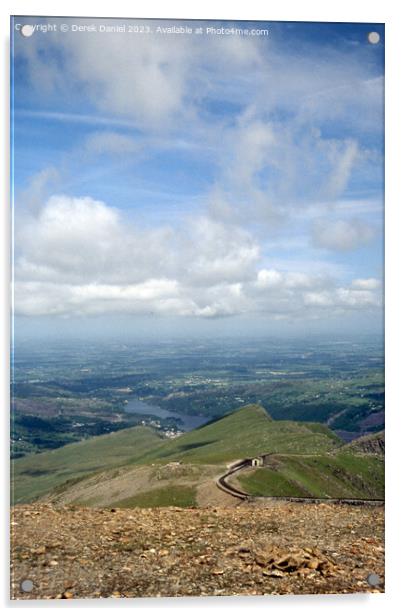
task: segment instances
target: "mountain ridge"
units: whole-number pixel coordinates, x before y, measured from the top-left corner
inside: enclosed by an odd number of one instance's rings
[[[371,456],[361,465],[358,452],[349,451],[339,462],[333,458],[342,448],[343,442],[323,424],[273,420],[265,409],[259,403],[238,408],[223,417],[173,439],[163,438],[155,429],[140,427],[127,429],[14,461],[14,501],[18,503],[40,500],[66,504],[73,503],[95,506],[163,506],[167,505],[188,506],[203,506],[211,503],[233,505],[236,499],[218,493],[215,482],[216,476],[223,474],[228,465],[239,459],[250,458],[268,453],[286,459],[285,474],[287,481],[289,469],[298,476],[290,481],[304,486],[298,491],[301,496],[306,492],[316,496],[327,496],[322,486],[325,475],[337,498],[344,489],[344,497],[363,497],[365,485],[367,496],[371,497],[381,490],[381,467],[374,466],[375,480],[369,480],[369,473],[364,470],[372,467]],[[267,495],[271,490],[271,482],[280,481],[283,486],[283,477],[276,473],[270,476],[266,485]],[[345,483],[333,480],[339,469],[346,479]],[[292,456],[297,456],[297,468],[287,462]],[[352,490],[352,478],[355,474],[356,489]],[[311,456],[315,456],[317,462],[314,466],[310,462]],[[363,482],[357,479],[358,473],[363,475]]]

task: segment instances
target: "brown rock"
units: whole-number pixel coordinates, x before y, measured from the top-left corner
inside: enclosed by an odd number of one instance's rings
[[[163,549],[159,550],[159,555],[161,556],[165,556],[169,554],[169,551],[166,549]]]
[[[306,563],[306,567],[309,569],[318,569],[320,564],[322,562],[316,559],[313,559],[307,562]]]
[[[264,576],[280,578],[285,577],[286,574],[282,571],[276,569],[270,570],[271,569],[266,569],[262,571],[262,573]]]
[[[267,555],[259,553],[257,553],[254,555],[254,559],[257,564],[263,567],[266,567],[268,563],[272,562],[272,558]]]
[[[60,598],[65,599],[72,599],[74,595],[73,594],[73,593],[67,590],[65,591],[64,591]]]

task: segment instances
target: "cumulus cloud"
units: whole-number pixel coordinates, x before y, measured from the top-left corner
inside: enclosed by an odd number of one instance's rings
[[[211,298],[215,304],[218,285],[226,285],[227,293],[238,296],[236,282],[250,279],[259,254],[259,247],[249,234],[241,229],[224,225],[203,217],[188,220],[183,228],[162,227],[139,229],[124,219],[121,212],[89,197],[71,198],[64,195],[56,195],[51,197],[36,215],[26,214],[17,225],[17,243],[20,248],[15,267],[19,288],[25,290],[20,299],[34,287],[41,296],[47,291],[45,285],[49,285],[49,299],[38,304],[39,308],[58,298],[67,300],[66,310],[90,303],[109,301],[108,308],[114,310],[124,302],[135,310],[154,310],[154,299],[159,310],[170,308],[184,314],[202,310],[184,299],[182,288],[193,287],[192,293],[201,299],[206,287],[214,288]],[[166,304],[160,301],[160,296],[152,296],[154,288],[168,290],[168,300],[175,299],[175,303]],[[31,306],[33,301],[31,297],[26,305]],[[180,296],[181,305],[176,304]],[[61,293],[53,292],[56,287]]]
[[[221,282],[235,283],[238,279],[242,280],[248,279],[253,275],[254,267],[260,255],[260,247],[250,234],[241,228],[223,224],[203,216],[188,222],[184,232],[177,234],[176,243],[180,252],[178,258],[181,263],[181,269],[186,280],[192,284],[208,285]]]
[[[276,287],[290,289],[302,289],[319,286],[321,280],[327,281],[327,277],[324,277],[308,274],[301,272],[294,272],[290,271],[282,272],[272,269],[271,270],[263,269],[258,272],[255,284],[258,289],[267,289]]]
[[[370,225],[359,219],[343,220],[319,219],[313,223],[312,238],[314,243],[317,247],[335,251],[348,251],[353,250],[369,242],[375,236],[374,228]]]
[[[353,289],[341,287],[333,290],[326,290],[319,292],[309,292],[304,294],[304,301],[306,306],[341,309],[348,308],[361,310],[365,307],[380,307],[381,303],[381,297],[369,290]]]
[[[111,281],[117,283],[138,282],[147,276],[152,276],[160,262],[167,270],[174,255],[166,251],[166,243],[171,234],[171,230],[165,226],[140,231],[133,227],[128,228],[122,220],[119,211],[89,197],[79,198],[71,198],[64,195],[55,195],[50,198],[35,216],[26,216],[16,227],[16,241],[22,253],[16,263],[16,270],[19,277],[42,280],[45,274],[48,281],[59,281],[61,274],[64,283],[76,283],[94,280],[99,283]]]
[[[255,282],[255,286],[260,289],[264,289],[278,286],[282,283],[283,277],[281,273],[275,270],[262,269],[257,273],[257,277]]]
[[[368,290],[375,290],[380,288],[381,286],[381,281],[375,278],[362,279],[360,278],[361,279],[356,279],[352,281],[352,287],[357,289]]]
[[[209,318],[224,317],[241,314],[263,314],[278,318],[314,316],[319,309],[339,309],[374,308],[380,305],[379,285],[375,279],[355,279],[349,288],[339,284],[325,273],[270,269],[261,266],[262,256],[260,246],[250,233],[234,225],[225,225],[203,216],[187,219],[181,227],[161,227],[141,229],[129,223],[122,211],[88,197],[74,198],[63,195],[53,195],[39,211],[27,214],[17,222],[17,234],[19,249],[15,264],[15,308],[17,314],[36,316],[46,315],[147,314]]]

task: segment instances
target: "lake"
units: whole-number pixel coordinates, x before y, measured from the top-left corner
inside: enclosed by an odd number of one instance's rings
[[[210,420],[210,417],[196,416],[175,413],[164,409],[156,405],[149,404],[137,398],[129,398],[127,403],[124,408],[125,412],[140,415],[151,415],[162,419],[171,418],[178,419],[182,422],[177,426],[184,431],[189,431],[202,425]]]

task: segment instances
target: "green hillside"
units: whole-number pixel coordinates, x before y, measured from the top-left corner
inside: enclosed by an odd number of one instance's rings
[[[38,454],[34,454],[12,461],[13,480],[12,485],[12,500],[16,503],[29,501],[40,495],[48,492],[57,486],[66,482],[74,482],[87,475],[107,469],[124,465],[128,458],[132,461],[142,456],[151,448],[158,445],[162,440],[158,433],[150,428],[140,426],[97,437]]]
[[[240,458],[250,457],[262,453],[278,452],[299,453],[310,453],[327,452],[342,443],[330,430],[319,424],[302,423],[290,421],[273,421],[263,408],[258,405],[248,405],[216,421],[185,434],[178,438],[162,444],[150,451],[141,458],[140,463],[156,462],[181,461],[186,463],[213,464],[233,461]]]
[[[250,494],[257,496],[291,496],[298,497],[384,499],[384,466],[381,460],[374,456],[358,456],[340,451],[329,455],[303,456],[280,455],[272,456],[268,468],[262,468],[240,474],[238,478],[241,488]]]
[[[250,493],[257,494],[332,496],[349,496],[370,498],[374,494],[382,494],[382,463],[376,458],[341,450],[342,442],[326,427],[320,424],[289,421],[274,421],[260,405],[249,405],[174,439],[164,438],[154,430],[144,427],[136,427],[73,444],[51,451],[24,457],[13,462],[14,474],[14,502],[27,502],[48,494],[60,495],[69,502],[85,502],[95,506],[99,498],[97,490],[102,486],[102,497],[119,493],[118,502],[123,506],[137,506],[156,503],[162,504],[196,503],[196,491],[201,477],[213,486],[217,470],[236,460],[266,453],[274,454],[275,465],[273,469],[261,469],[241,474],[241,481]],[[135,487],[135,478],[143,477],[148,472],[146,483]],[[168,466],[170,462],[181,463],[174,472]],[[184,475],[190,466],[192,479]],[[162,480],[158,469],[165,469]],[[90,484],[90,497],[86,488]]]
[[[256,405],[247,405],[222,418],[172,440],[163,438],[151,429],[144,427],[133,428],[71,444],[51,451],[24,457],[13,462],[14,476],[14,502],[27,501],[48,492],[61,484],[72,483],[89,474],[120,466],[154,463],[164,464],[170,461],[200,464],[213,464],[232,461],[238,458],[250,456],[265,452],[317,453],[331,450],[339,441],[331,431],[318,424],[307,424],[288,421],[273,421],[263,407]]]

